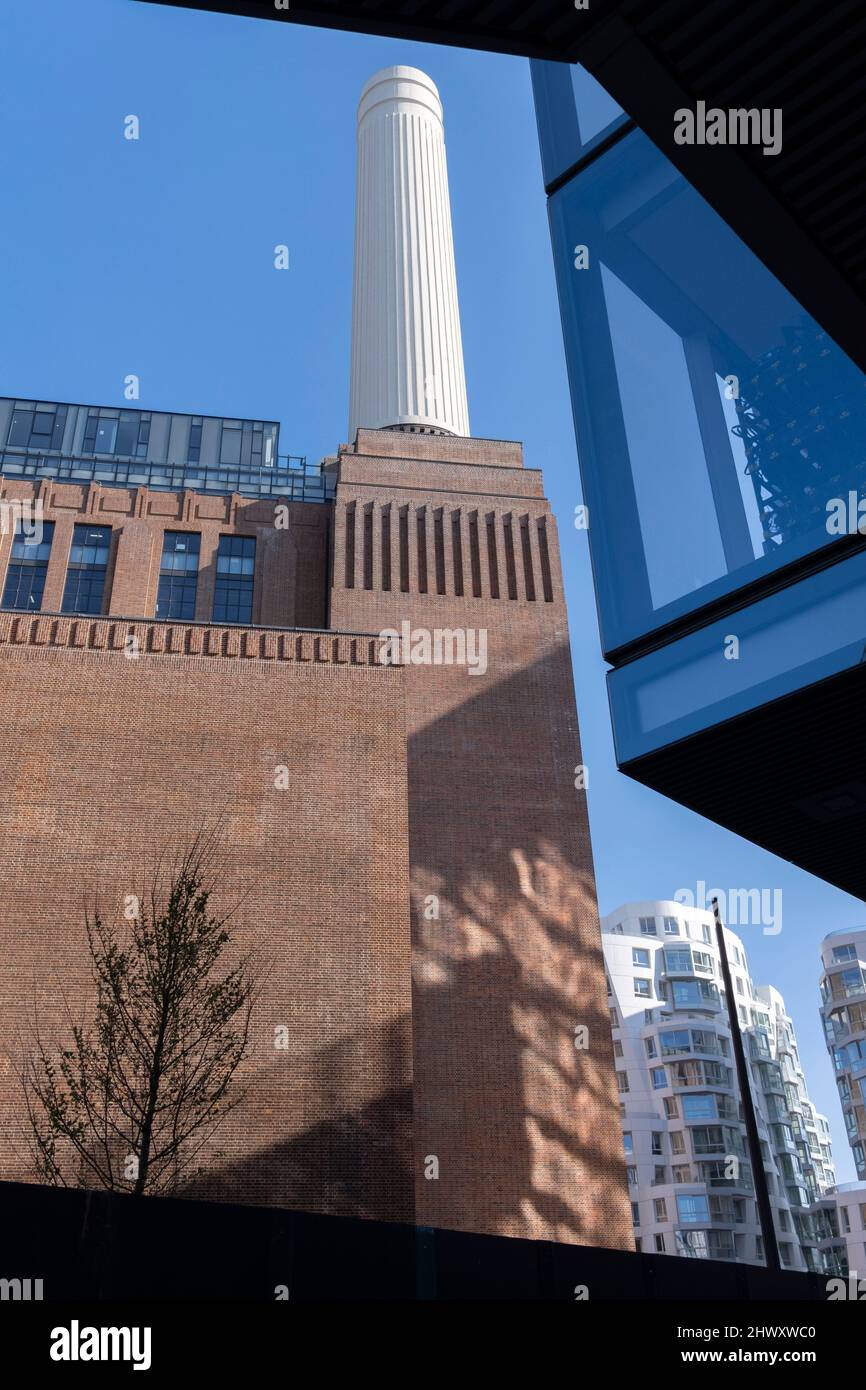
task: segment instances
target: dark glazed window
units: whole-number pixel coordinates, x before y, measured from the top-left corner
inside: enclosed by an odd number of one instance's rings
[[[238,536],[221,536],[219,544],[213,613],[213,621],[225,623],[250,623],[252,615],[256,542],[254,537]]]
[[[16,402],[11,419],[7,441],[8,447],[50,450],[60,449],[67,415],[67,406],[33,402]]]
[[[45,522],[34,526],[34,534],[30,535],[18,525],[13,541],[2,603],[2,608],[38,611],[41,605],[54,530],[54,522]]]
[[[236,465],[240,463],[242,434],[241,421],[224,421],[222,427],[219,463],[225,465]]]
[[[102,612],[103,599],[111,539],[111,528],[76,525],[74,530],[61,611],[71,613],[98,614]]]
[[[195,612],[200,544],[200,535],[196,533],[165,531],[156,609],[156,618],[194,620]]]

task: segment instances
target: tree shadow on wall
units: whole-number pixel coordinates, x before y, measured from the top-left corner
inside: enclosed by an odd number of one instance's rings
[[[333,1084],[333,1076],[355,1077],[376,1048],[408,1048],[408,1019],[377,1036],[356,1036],[318,1053],[307,1077],[259,1067],[249,1083],[257,1107],[269,1095],[287,1116],[287,1139],[215,1171],[188,1194],[445,1227],[631,1248],[630,1219],[586,812],[574,787],[574,767],[581,762],[567,646],[501,678],[469,679],[458,670],[433,676],[463,682],[445,697],[450,710],[409,737],[410,839],[413,911],[412,1085],[382,1086],[364,1105],[342,1103],[350,1087]],[[578,1029],[587,1029],[588,1047],[574,1046]],[[299,1112],[312,1117],[299,1133],[294,1120]],[[431,674],[422,668],[406,675],[419,683]]]

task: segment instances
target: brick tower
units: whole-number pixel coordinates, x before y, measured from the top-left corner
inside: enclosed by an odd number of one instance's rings
[[[400,631],[406,695],[411,903],[413,1099],[416,1222],[422,1224],[630,1248],[631,1237],[585,794],[574,785],[581,758],[556,531],[538,471],[524,468],[520,444],[363,428],[338,455],[330,619],[333,629],[369,633]]]

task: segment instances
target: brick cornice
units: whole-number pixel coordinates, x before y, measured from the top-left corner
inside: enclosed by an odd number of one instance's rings
[[[0,647],[84,650],[125,654],[132,636],[136,639],[135,651],[142,656],[180,656],[198,658],[230,658],[338,666],[371,666],[390,671],[396,668],[382,665],[378,659],[380,644],[376,636],[304,630],[225,626],[109,617],[104,618],[7,612],[0,614]]]

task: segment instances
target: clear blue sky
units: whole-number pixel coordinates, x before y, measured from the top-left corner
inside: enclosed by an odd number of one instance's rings
[[[863,905],[625,778],[615,770],[585,533],[573,529],[574,507],[581,501],[528,68],[523,60],[116,0],[46,0],[3,6],[0,18],[3,82],[0,88],[0,254],[4,271],[0,332],[0,395],[121,405],[124,376],[140,375],[141,407],[278,419],[283,451],[317,457],[334,451],[346,434],[352,255],[355,109],[363,81],[379,67],[401,61],[429,71],[443,95],[464,344],[473,435],[524,440],[528,465],[541,467],[560,527],[601,912],[630,899],[666,897],[700,879],[717,886],[783,888],[785,925],[778,937],[743,928],[754,979],[779,987],[794,1018],[812,1098],[830,1118],[840,1181],[855,1177],[818,1017],[818,943],[827,931],[866,922]],[[291,271],[273,270],[273,246],[290,246]],[[141,140],[123,140],[123,118],[140,117]]]

